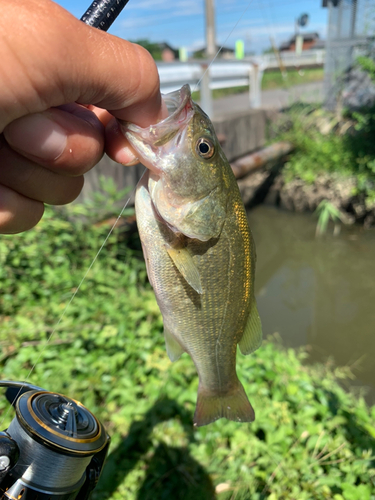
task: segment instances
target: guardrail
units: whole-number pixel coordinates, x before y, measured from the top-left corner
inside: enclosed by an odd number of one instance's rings
[[[324,64],[325,58],[325,49],[313,49],[304,51],[300,54],[290,51],[286,51],[280,52],[280,57],[284,66],[288,69],[289,68],[297,67],[320,66]],[[274,53],[268,54],[263,54],[260,58],[263,64],[269,69],[274,68],[278,68],[279,66],[278,60]]]
[[[211,65],[206,61],[161,63],[157,63],[161,84],[162,93],[166,93],[176,90],[188,82],[192,90],[201,90],[201,105],[208,115],[212,117],[212,107],[211,90],[215,89],[249,85],[249,107],[258,109],[261,105],[261,84],[264,70],[280,67],[279,61],[273,53],[241,60],[224,60],[216,61]],[[325,50],[309,50],[297,55],[293,52],[284,52],[280,54],[284,68],[316,66],[324,64]]]

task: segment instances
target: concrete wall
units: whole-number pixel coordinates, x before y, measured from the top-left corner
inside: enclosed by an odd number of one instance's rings
[[[214,124],[215,130],[221,142],[225,153],[229,161],[232,161],[263,146],[265,142],[266,132],[267,113],[263,110],[247,110],[243,112],[216,118],[215,117]],[[91,192],[99,190],[101,176],[109,177],[113,178],[119,190],[128,187],[134,188],[144,170],[143,165],[138,165],[131,167],[125,167],[114,162],[106,156],[105,156],[96,167],[85,175],[85,184],[82,192],[77,201],[81,202],[88,198]]]
[[[224,116],[215,118],[213,122],[214,126],[227,158],[230,162],[240,157],[264,146],[266,138],[266,132],[267,114],[265,110],[247,110],[241,113],[236,113],[232,115],[225,114]]]

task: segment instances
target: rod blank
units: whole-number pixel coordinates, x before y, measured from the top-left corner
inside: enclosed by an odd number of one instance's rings
[[[130,0],[100,0],[98,1],[93,1],[92,3],[85,13],[81,18],[81,21],[91,26],[99,29],[103,31],[107,31],[117,17],[128,2]]]

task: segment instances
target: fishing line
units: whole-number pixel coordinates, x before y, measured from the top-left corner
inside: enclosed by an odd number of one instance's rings
[[[74,299],[78,293],[81,287],[95,263],[108,240],[122,216],[122,215],[127,207],[137,186],[142,179],[147,169],[145,169],[136,186],[134,187],[120,212],[118,216],[104,240],[81,280],[64,309],[53,329],[42,348],[36,360],[29,371],[24,383],[28,381],[41,358],[48,346],[51,340],[71,305]],[[9,407],[0,422],[0,428],[11,410],[12,406]],[[20,388],[13,401],[17,400],[23,389],[24,385],[23,384]]]
[[[69,308],[80,289],[82,285],[95,263],[108,240],[114,230],[129,202],[136,188],[136,186],[132,191],[129,197],[120,212],[117,218],[96,254],[88,268],[63,311],[41,351],[37,359],[27,375],[26,381],[28,380],[40,359],[46,348],[51,340],[62,320],[65,316]],[[145,172],[143,172],[141,180],[143,176]]]
[[[107,31],[126,5],[129,0],[94,0],[83,15],[80,20],[86,24],[102,31]],[[131,192],[129,197],[116,220],[87,270],[78,286],[75,290],[59,319],[38,356],[37,359],[27,375],[25,383],[27,382],[38,363],[42,355],[45,351],[67,311],[81,287],[91,269],[95,263],[98,257],[109,238],[127,206],[136,187]],[[16,401],[24,386],[21,386],[17,394],[14,399],[12,404]],[[0,421],[0,426],[8,414],[11,406]],[[143,172],[141,179],[145,173]]]
[[[232,34],[238,25],[249,8],[253,1],[254,0],[250,0],[247,5],[247,6],[234,26],[229,33],[225,39],[223,43],[212,60],[211,61],[208,66],[203,73],[201,77],[195,86],[193,92],[197,91],[200,84],[203,79],[203,78],[214,62],[223,48],[225,44]]]
[[[155,26],[155,25],[160,26],[171,24],[183,23],[186,18],[195,17],[195,18],[202,13],[195,12],[191,13],[186,13],[174,16],[173,19],[165,20],[166,16],[162,15],[134,16],[135,23],[128,23],[125,25],[126,29],[132,29],[140,27]],[[247,5],[247,1],[233,8],[229,7],[221,9],[221,12],[216,12],[216,19],[223,17],[228,17],[228,12],[233,13],[242,12],[243,8],[243,5]],[[287,2],[283,2],[283,6],[290,5],[300,4],[302,0],[292,0]],[[259,10],[263,7],[260,2],[251,4],[254,10]],[[168,33],[174,33],[176,32],[181,33],[181,29],[171,30],[173,31],[168,30]],[[305,0],[305,2],[314,2],[317,0]],[[267,4],[272,7],[276,4]]]
[[[90,265],[81,280],[78,286],[72,295],[68,303],[64,309],[59,319],[53,329],[51,333],[28,374],[25,381],[28,381],[31,375],[38,363],[42,355],[50,342],[62,320],[65,316],[69,308],[80,289],[82,285],[95,263],[113,231],[121,217],[129,202],[138,185],[147,171],[147,168],[145,168],[136,186],[135,186],[117,218]],[[216,59],[227,41],[249,8],[253,0],[250,0],[247,6],[234,26],[226,38],[223,44],[214,57],[205,71],[204,75]],[[203,74],[196,86],[197,87],[199,85],[203,77]]]
[[[271,23],[268,11],[265,6],[263,0],[261,0],[261,7],[260,11],[266,27],[271,43],[275,40],[275,29],[273,23],[272,24],[272,30],[271,27]]]
[[[62,321],[83,284],[94,265],[125,210],[129,202],[139,183],[142,179],[147,169],[145,169],[142,174],[136,186],[131,192],[129,197],[120,212],[117,218],[96,254],[88,268],[64,309],[53,329],[42,348],[36,360],[29,371],[24,382],[26,383],[30,378],[41,358],[55,334],[56,331]],[[209,69],[223,48],[225,44],[236,28],[249,8],[253,1],[254,0],[250,0],[236,23],[227,36],[225,40],[199,80],[195,87],[197,89],[204,75]],[[89,15],[86,22],[89,24],[88,20],[95,19],[97,23],[99,19],[97,10],[96,12],[87,11],[85,15]],[[0,427],[10,412],[11,406],[10,406],[3,416],[0,422]],[[17,399],[24,386],[22,385],[14,399],[14,401]],[[117,10],[113,14],[112,22],[119,13]],[[122,0],[121,4],[126,5],[127,0]],[[104,30],[108,29],[108,25],[101,28]],[[96,7],[96,2],[94,2],[90,8],[95,5]],[[102,8],[101,3],[98,7]]]

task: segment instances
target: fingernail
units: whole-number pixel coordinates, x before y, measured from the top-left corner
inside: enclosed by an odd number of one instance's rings
[[[129,161],[125,162],[127,163],[121,163],[125,166],[133,166],[139,164],[140,162],[139,158],[135,157],[133,160]]]
[[[66,147],[67,143],[67,135],[63,128],[54,121],[39,112],[35,114],[29,115],[16,120],[7,126],[4,132],[5,137],[8,143],[17,150],[26,154],[34,156],[44,160],[55,160],[62,154]]]
[[[136,164],[139,163],[139,160],[134,153],[129,147],[124,147],[115,153],[114,158],[113,158],[116,162],[121,164],[125,166],[131,166]]]

